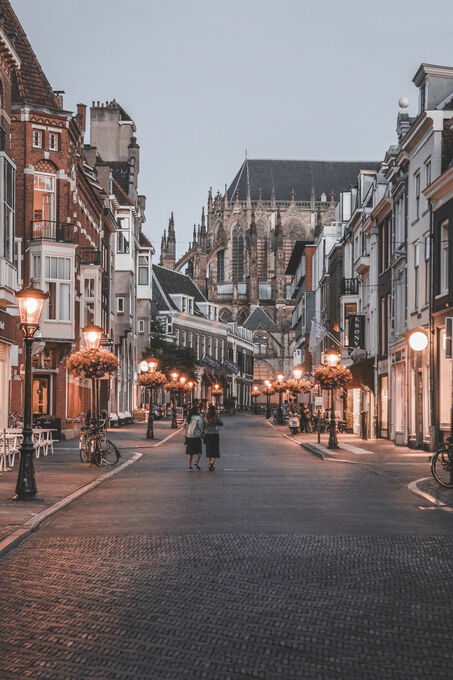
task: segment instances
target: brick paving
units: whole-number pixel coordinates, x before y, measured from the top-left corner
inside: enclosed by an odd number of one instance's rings
[[[226,419],[221,436],[221,457],[214,474],[207,472],[205,457],[200,472],[187,473],[181,433],[159,447],[146,449],[138,462],[56,515],[0,562],[2,597],[0,604],[0,676],[6,680],[181,679],[235,680],[241,678],[331,680],[432,679],[452,678],[449,643],[451,637],[453,602],[453,518],[445,511],[424,512],[418,508],[423,502],[406,489],[416,467],[390,466],[376,473],[376,466],[328,464],[308,454],[257,418]],[[140,444],[140,428],[120,431],[123,449]]]
[[[453,538],[367,537],[193,535],[165,537],[148,536],[32,539],[2,560],[2,600],[0,606],[0,665],[3,679],[33,678],[42,680],[151,678],[157,679],[205,678],[222,680],[240,678],[329,679],[451,678],[450,644],[452,615]],[[32,574],[25,566],[33,560]]]

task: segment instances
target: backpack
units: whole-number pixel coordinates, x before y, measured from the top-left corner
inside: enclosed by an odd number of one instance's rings
[[[193,416],[191,419],[187,429],[187,437],[190,438],[198,437],[201,435],[201,431],[199,422],[200,418],[199,416]]]

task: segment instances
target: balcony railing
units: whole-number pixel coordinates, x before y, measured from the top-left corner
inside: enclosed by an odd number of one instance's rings
[[[0,258],[0,288],[7,288],[13,291],[17,291],[17,271],[16,267],[4,258]]]
[[[80,264],[85,265],[101,265],[101,252],[94,248],[86,247],[82,247],[84,248],[79,248],[78,253]]]
[[[343,295],[358,295],[358,277],[352,278],[343,278],[342,281],[341,291]]]
[[[76,225],[68,223],[63,223],[55,221],[45,220],[31,221],[30,238],[31,241],[36,241],[47,240],[59,242],[74,243],[78,243],[78,233]]]

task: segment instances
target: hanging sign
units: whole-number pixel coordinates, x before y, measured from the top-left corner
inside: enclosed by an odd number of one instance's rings
[[[350,348],[357,349],[365,349],[365,315],[349,315],[348,318],[349,325],[348,342]]]

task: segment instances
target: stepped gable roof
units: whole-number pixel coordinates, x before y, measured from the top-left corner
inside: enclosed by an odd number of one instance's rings
[[[376,161],[324,161],[300,160],[246,159],[235,177],[228,190],[228,198],[233,200],[238,190],[239,200],[245,200],[247,196],[248,184],[250,184],[251,200],[258,200],[261,192],[261,199],[267,201],[271,200],[273,187],[276,200],[289,201],[294,189],[296,201],[310,201],[313,187],[317,201],[324,191],[329,202],[330,192],[334,192],[337,200],[341,191],[346,191],[350,185],[356,183],[359,170],[378,170],[380,163]]]
[[[269,330],[276,330],[276,325],[272,319],[268,315],[260,306],[256,306],[254,310],[250,314],[246,320],[243,325],[244,328],[252,331],[260,329]]]
[[[144,233],[140,230],[139,235],[139,245],[147,248],[152,248],[152,244]]]
[[[58,101],[27,38],[25,31],[13,10],[8,0],[0,0],[0,27],[4,32],[16,51],[21,63],[21,68],[13,74],[12,80],[13,84],[12,97],[13,103],[21,103],[34,104],[53,109],[60,109]]]
[[[153,279],[153,298],[155,290],[160,294],[154,298],[159,307],[158,297],[159,297],[164,305],[159,309],[177,309],[176,304],[172,301],[171,295],[185,295],[194,298],[195,302],[208,302],[190,277],[177,271],[171,270],[161,266],[153,264],[153,273],[157,280],[157,285]]]
[[[126,195],[128,195],[129,185],[129,177],[130,167],[128,161],[107,161],[108,165],[111,167],[113,179],[117,182]]]
[[[112,179],[112,187],[113,193],[117,199],[120,205],[133,205],[133,203],[127,194],[115,179]]]

